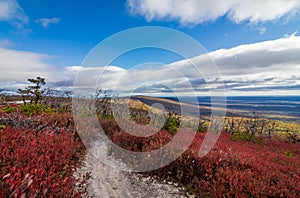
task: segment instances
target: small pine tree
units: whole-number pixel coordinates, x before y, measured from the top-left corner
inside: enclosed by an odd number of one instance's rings
[[[35,85],[30,85],[24,89],[18,89],[18,94],[19,92],[22,96],[24,104],[26,104],[25,97],[27,96],[31,96],[30,103],[34,102],[36,105],[42,98],[42,96],[44,92],[44,90],[42,90],[42,86],[46,84],[45,79],[46,78],[36,77],[36,79],[27,79],[29,80],[26,80]]]

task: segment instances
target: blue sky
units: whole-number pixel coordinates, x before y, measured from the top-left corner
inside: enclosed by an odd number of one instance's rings
[[[45,75],[50,83],[63,85],[63,82],[68,82],[65,86],[71,86],[75,74],[87,53],[100,42],[106,38],[121,31],[131,28],[145,26],[158,26],[172,28],[183,32],[196,39],[215,59],[216,63],[220,65],[229,94],[238,95],[271,93],[280,94],[299,94],[300,81],[299,66],[300,61],[294,57],[287,57],[282,55],[289,51],[297,54],[300,44],[297,32],[300,26],[300,4],[298,0],[285,1],[281,0],[252,1],[248,0],[242,1],[204,1],[189,0],[185,1],[131,0],[112,1],[96,0],[83,1],[31,0],[0,0],[0,56],[6,58],[0,65],[4,71],[0,77],[0,86],[13,88],[23,86],[29,75]],[[279,49],[285,48],[282,54],[273,54],[284,59],[273,63],[261,57],[260,61],[269,63],[261,66],[267,70],[259,69],[260,63],[255,62],[248,65],[257,69],[255,74],[244,72],[243,65],[247,65],[246,59],[235,66],[235,73],[229,73],[230,67],[226,68],[224,63],[225,57],[219,57],[220,49],[226,49],[225,55],[236,57],[235,49],[245,49],[245,54],[240,54],[240,57],[244,57],[254,49],[258,52],[267,50],[267,46],[272,46]],[[159,51],[148,49],[129,54],[115,61],[113,65],[127,70],[136,64],[152,61],[168,64],[179,61],[181,57]],[[269,82],[261,81],[256,78],[273,79]],[[271,69],[276,72],[268,74]],[[274,56],[265,56],[269,58]],[[283,71],[286,77],[283,77]]]

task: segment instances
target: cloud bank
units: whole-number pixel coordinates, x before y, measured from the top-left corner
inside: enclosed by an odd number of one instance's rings
[[[96,87],[111,91],[113,90],[132,91],[138,94],[167,95],[172,95],[173,92],[184,95],[189,95],[193,93],[200,95],[208,95],[209,88],[216,90],[222,89],[223,81],[225,85],[225,90],[228,95],[277,95],[281,94],[296,95],[300,95],[300,36],[294,34],[275,40],[267,41],[251,44],[237,46],[229,49],[221,49],[186,60],[179,61],[168,65],[159,65],[148,66],[127,70],[117,66],[101,67],[92,67],[70,66],[57,70],[47,63],[49,59],[54,57],[48,55],[29,52],[25,52],[0,48],[0,67],[1,71],[0,78],[0,87],[5,87],[11,82],[10,86],[17,87],[23,85],[27,78],[32,78],[36,76],[40,76],[45,77],[49,85],[56,89],[72,89],[77,75],[82,75],[81,81],[74,86],[86,91],[95,91]],[[211,68],[214,60],[222,75],[219,79]],[[191,62],[195,64],[202,74],[195,70]],[[96,86],[94,82],[99,83]]]
[[[232,21],[236,23],[247,21],[251,23],[257,23],[277,20],[285,16],[291,16],[300,10],[300,0],[266,0],[262,1],[258,0],[241,0],[243,1],[235,0],[209,0],[211,1],[203,0],[137,0],[127,0],[127,6],[131,14],[139,15],[144,17],[149,21],[155,20],[172,21],[178,21],[182,25],[194,25],[203,23],[209,21],[214,21],[221,17],[225,16]]]
[[[224,81],[225,90],[228,95],[277,95],[281,94],[296,95],[300,95],[300,36],[293,35],[275,40],[239,46],[228,49],[222,49],[205,54],[197,56],[191,59],[179,61],[171,64],[158,67],[144,67],[147,69],[141,69],[125,70],[121,68],[113,67],[113,73],[110,68],[96,68],[91,72],[91,68],[81,68],[83,73],[89,70],[85,75],[91,79],[101,76],[100,81],[101,88],[109,90],[114,89],[118,89],[124,91],[130,91],[134,90],[136,94],[150,93],[155,95],[170,94],[174,92],[184,95],[188,95],[194,93],[207,95],[209,90],[218,91],[222,90]],[[220,79],[216,74],[212,69],[212,60],[216,63],[222,75]],[[191,62],[196,64],[201,73],[195,70]],[[96,86],[87,82],[86,87],[94,88]]]
[[[1,69],[0,76],[0,87],[3,88],[15,89],[18,88],[24,88],[24,84],[28,78],[34,78],[38,76],[45,77],[47,81],[53,82],[57,82],[66,80],[70,80],[74,75],[69,71],[65,69],[63,70],[58,70],[51,66],[48,61],[55,57],[45,54],[43,54],[30,52],[14,50],[2,48],[0,46],[0,71]]]

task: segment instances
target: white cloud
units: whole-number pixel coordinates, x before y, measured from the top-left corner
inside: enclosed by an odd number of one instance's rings
[[[62,19],[58,18],[53,17],[55,18],[43,18],[36,20],[36,24],[37,23],[41,24],[42,27],[46,29],[48,29],[48,27],[52,24],[58,24],[61,20]]]
[[[192,25],[203,23],[209,21],[214,21],[219,18],[226,15],[231,20],[236,23],[240,23],[244,21],[248,21],[251,23],[255,23],[271,21],[279,19],[285,16],[290,17],[300,10],[300,0],[263,0],[265,1],[257,0],[209,0],[211,1],[203,0],[131,0],[127,0],[127,5],[131,13],[140,15],[144,17],[149,21],[156,20],[174,20],[178,21],[183,25],[193,24]]]
[[[94,88],[95,79],[100,77],[100,82],[104,82],[100,88],[111,89],[117,84],[119,90],[126,91],[135,90],[139,93],[147,92],[160,94],[164,93],[168,93],[172,90],[182,94],[186,94],[196,92],[199,94],[208,93],[208,87],[212,88],[216,91],[223,86],[221,85],[223,79],[226,89],[228,95],[249,94],[249,95],[278,94],[300,94],[300,36],[293,35],[275,40],[239,46],[229,49],[222,49],[192,58],[188,60],[184,60],[163,66],[136,70],[127,70],[114,68],[114,72],[101,73],[92,71],[85,73],[87,79],[91,80],[89,85]],[[210,58],[214,60],[222,74],[222,78],[217,78],[215,71],[211,69],[213,65]],[[198,68],[205,77],[205,81],[200,73],[192,67],[191,62],[196,64]]]
[[[293,32],[293,33],[289,35],[290,34],[285,34],[284,37],[285,38],[293,37],[297,35],[298,33],[298,31],[297,31]]]
[[[66,67],[66,72],[75,76],[75,75],[79,74],[84,77],[77,78],[77,82],[80,86],[94,88],[97,84],[94,83],[96,82],[99,84],[100,88],[107,89],[112,89],[115,85],[117,83],[116,79],[118,79],[127,72],[125,69],[118,67],[114,66],[102,67],[92,67],[72,66],[68,66],[70,67]]]
[[[230,49],[221,49],[210,53],[210,55],[215,61],[221,70],[225,74],[232,74],[236,73],[238,74],[260,72],[274,72],[279,70],[287,72],[294,68],[290,66],[300,66],[300,37],[293,34],[291,36],[275,40],[261,42],[259,43],[250,44],[238,46]],[[276,70],[269,70],[272,68],[276,68]],[[300,72],[296,72],[295,74],[300,74]],[[283,76],[285,73],[282,73]]]
[[[214,60],[222,74],[223,79],[228,92],[231,94],[235,92],[246,93],[251,94],[257,94],[261,93],[268,94],[275,94],[284,91],[285,93],[296,94],[300,94],[300,36],[296,36],[296,34],[292,34],[291,36],[275,40],[239,46],[229,49],[222,49],[209,53],[209,56]],[[211,64],[205,55],[201,55],[192,59],[209,77],[209,82],[218,86],[219,79],[214,78],[214,74],[209,72],[210,70],[209,64]],[[188,65],[187,61],[182,61],[175,63],[172,65],[180,71],[185,71],[187,74]],[[190,78],[197,78],[197,76],[191,74],[194,72],[190,72]]]
[[[15,26],[19,29],[21,29],[23,28],[24,24],[27,24],[29,20],[25,13],[16,0],[0,0],[0,21],[7,21]]]
[[[41,76],[49,78],[52,80],[61,80],[57,78],[54,70],[46,61],[52,57],[48,55],[29,52],[12,50],[3,48],[0,48],[0,71],[1,69],[0,78],[0,82],[5,82],[12,81],[23,82],[27,80],[25,79],[31,78],[37,76]]]
[[[295,34],[275,40],[267,41],[239,46],[228,49],[221,49],[202,55],[197,56],[191,59],[179,61],[168,65],[158,65],[151,67],[148,65],[140,68],[128,70],[115,66],[103,67],[93,67],[71,66],[66,67],[59,70],[52,67],[48,63],[49,55],[11,50],[0,48],[0,83],[1,87],[13,82],[16,87],[20,87],[27,78],[32,78],[36,76],[40,76],[45,77],[48,84],[57,89],[69,89],[73,87],[76,76],[80,79],[75,86],[85,91],[85,93],[93,93],[96,87],[108,90],[134,91],[137,93],[150,93],[154,95],[163,95],[171,94],[170,90],[187,95],[192,93],[203,94],[208,94],[208,87],[219,89],[224,81],[227,95],[257,95],[290,94],[300,94],[300,37]],[[215,72],[210,68],[214,65],[211,59],[214,60],[222,74],[221,78],[217,78]],[[205,75],[205,79],[191,66],[191,62],[196,64],[201,73]]]

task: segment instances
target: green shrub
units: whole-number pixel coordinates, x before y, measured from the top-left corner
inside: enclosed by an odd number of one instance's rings
[[[52,108],[45,106],[47,105],[37,104],[27,104],[25,105],[21,105],[20,110],[20,112],[31,116],[35,114],[39,114],[44,112],[52,114],[56,113],[56,110]]]
[[[114,116],[112,115],[100,116],[102,115],[97,115],[97,117],[100,121],[101,119],[106,120],[115,120]]]
[[[254,136],[253,136],[248,132],[244,132],[238,131],[234,133],[233,138],[235,140],[243,140],[252,142],[254,140]]]
[[[0,110],[1,112],[8,113],[12,113],[17,111],[17,109],[16,108],[9,105],[7,105],[1,109]]]
[[[0,131],[6,128],[6,126],[4,125],[0,125]]]
[[[262,137],[258,137],[255,141],[255,143],[263,145],[265,145],[265,142],[263,138]]]
[[[293,157],[293,153],[289,151],[287,151],[284,153],[286,157]]]
[[[175,117],[169,117],[166,122],[163,128],[169,132],[169,133],[173,134],[177,132],[180,124],[180,119]]]
[[[203,133],[207,132],[208,128],[206,126],[200,125],[199,125],[197,129],[197,132],[202,133]]]

